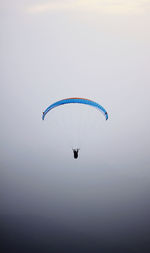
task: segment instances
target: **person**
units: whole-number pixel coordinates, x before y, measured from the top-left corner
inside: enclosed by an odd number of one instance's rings
[[[71,149],[73,150],[74,158],[75,159],[79,158],[78,157],[78,155],[79,149]]]

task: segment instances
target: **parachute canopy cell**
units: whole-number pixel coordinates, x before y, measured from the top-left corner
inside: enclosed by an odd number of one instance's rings
[[[101,105],[94,101],[88,99],[82,98],[65,98],[67,99],[63,99],[56,102],[52,104],[48,107],[47,108],[43,113],[42,117],[43,121],[45,117],[48,112],[54,108],[65,104],[74,103],[78,103],[82,104],[89,105],[96,108],[101,111],[104,115],[107,121],[108,117],[108,113],[107,112]]]

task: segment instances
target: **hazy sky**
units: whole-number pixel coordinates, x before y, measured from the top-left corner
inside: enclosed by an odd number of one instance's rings
[[[150,225],[149,217],[150,207],[150,109],[150,0],[58,0],[46,1],[24,0],[4,1],[0,0],[0,30],[1,34],[0,47],[0,83],[1,87],[0,98],[1,129],[0,134],[0,172],[1,182],[0,187],[1,197],[0,214],[33,214],[52,218],[58,221],[62,221],[74,230],[80,225],[80,231],[93,234],[102,224],[101,234],[107,235],[107,229],[112,232],[117,225],[118,233],[124,233],[139,231],[139,237],[146,231],[145,227]],[[52,103],[59,99],[76,96],[89,98],[98,102],[105,107],[109,115],[109,120],[106,122],[103,116],[91,108],[82,106],[65,106],[50,113],[44,122],[41,119],[42,111]],[[74,160],[71,148],[76,144],[81,148],[78,160]],[[123,232],[120,224],[127,227]]]

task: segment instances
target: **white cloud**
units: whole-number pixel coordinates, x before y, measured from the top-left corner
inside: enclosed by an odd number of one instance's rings
[[[27,12],[32,13],[40,13],[52,11],[74,11],[72,10],[79,11],[92,11],[97,12],[112,13],[116,13],[120,14],[125,13],[142,13],[147,10],[150,6],[150,0],[125,0],[127,1],[121,0],[74,0],[70,1],[66,0],[65,1],[61,0],[63,1],[49,1],[44,3],[31,5],[27,7]]]

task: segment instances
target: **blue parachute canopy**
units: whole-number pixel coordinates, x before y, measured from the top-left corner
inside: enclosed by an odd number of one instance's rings
[[[61,105],[72,103],[77,103],[89,105],[94,107],[101,111],[105,116],[106,120],[108,119],[108,114],[106,110],[99,104],[91,100],[83,98],[78,98],[74,97],[76,98],[68,98],[60,100],[52,104],[43,112],[42,119],[44,120],[45,117],[48,112],[54,108]]]

